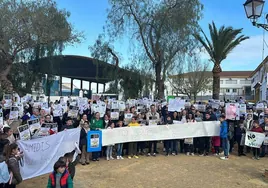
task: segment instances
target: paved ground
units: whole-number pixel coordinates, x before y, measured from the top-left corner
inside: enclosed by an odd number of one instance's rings
[[[166,157],[162,155],[158,155],[157,157],[146,157],[144,156],[139,159],[129,159],[109,161],[102,160],[98,162],[93,162],[87,166],[78,165],[74,185],[75,188],[143,188],[163,188],[175,188],[179,187],[184,188],[196,188],[200,187],[213,188],[239,188],[237,187],[249,188],[268,187],[268,184],[262,178],[265,168],[268,168],[268,158],[264,158],[258,161],[252,160],[251,156],[243,157],[231,156],[230,160],[226,161],[222,161],[217,157],[211,156],[205,157],[181,155],[177,156],[172,156]],[[27,188],[46,187],[48,175],[47,175],[25,181],[18,187],[21,188]]]

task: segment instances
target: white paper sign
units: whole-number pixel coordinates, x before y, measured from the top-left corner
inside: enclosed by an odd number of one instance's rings
[[[79,110],[79,107],[74,106],[70,106],[68,114],[68,117],[75,118],[77,118]]]
[[[111,108],[112,109],[119,109],[119,106],[118,101],[112,101]]]
[[[63,115],[62,106],[61,104],[56,104],[58,105],[54,105],[53,116],[55,117],[59,117]]]
[[[9,116],[10,121],[11,120],[15,120],[18,119],[19,113],[19,108],[15,106],[12,106],[11,109]]]
[[[3,112],[0,112],[0,125],[2,125],[3,127],[4,123],[3,116]]]
[[[240,108],[239,103],[227,103],[225,109],[226,107],[225,111],[226,109],[226,119],[233,120],[240,120]]]
[[[25,125],[20,126],[16,129],[18,129],[19,135],[21,140],[30,140],[31,138],[29,127],[29,125],[27,124]]]
[[[119,111],[122,111],[123,112],[126,108],[125,102],[121,101],[118,102]]]
[[[39,120],[40,119],[34,119],[32,120],[28,120],[28,123],[31,135],[32,135],[39,131],[41,127]]]
[[[259,133],[248,131],[246,133],[245,145],[251,147],[256,148],[260,148],[265,138],[265,134],[263,133]]]
[[[111,112],[111,116],[110,114],[111,120],[119,120],[119,112]]]
[[[170,99],[169,102],[168,106],[168,110],[169,112],[173,112],[178,111],[176,112],[181,112],[181,110],[185,108],[185,100],[179,99]]]
[[[265,103],[257,103],[256,107],[256,111],[257,110],[263,111],[265,107],[264,104]]]
[[[72,151],[76,149],[77,144],[79,143],[80,138],[80,134],[81,128],[75,128],[77,129],[72,129],[61,132],[57,134],[54,134],[50,136],[24,141],[18,141],[19,148],[24,154],[23,160],[24,162],[22,166],[20,166],[20,170],[23,180],[33,178],[45,174],[53,172],[53,166],[58,159],[65,154]]]
[[[240,115],[245,115],[247,113],[246,108],[246,104],[240,104]]]

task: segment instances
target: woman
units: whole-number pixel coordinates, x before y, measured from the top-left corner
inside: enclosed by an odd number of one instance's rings
[[[81,125],[80,142],[80,148],[82,152],[81,155],[80,163],[83,165],[89,164],[89,153],[87,151],[87,134],[90,129],[89,130],[89,125],[88,121],[86,121],[82,124]]]
[[[91,123],[91,130],[100,130],[104,128],[103,126],[104,124],[102,119],[100,119],[100,113],[98,112],[94,114],[96,115],[92,118]],[[99,161],[99,159],[101,151],[99,152],[92,152],[92,160],[95,161]]]
[[[5,188],[16,188],[16,185],[20,184],[22,182],[22,178],[20,172],[19,164],[19,160],[21,156],[21,153],[19,152],[18,145],[15,143],[9,144],[11,145],[6,146],[5,151],[6,162],[8,166],[9,171],[11,174],[11,178],[9,182],[5,185]]]
[[[172,117],[173,121],[179,121],[179,117],[177,112],[175,111],[173,114],[173,119]]]
[[[254,121],[253,124],[253,128],[250,130],[253,132],[262,133],[264,132],[262,128],[260,126],[258,121]],[[254,159],[258,160],[260,159],[259,154],[260,156],[260,148],[252,148],[253,150],[253,155],[252,159],[256,160]]]

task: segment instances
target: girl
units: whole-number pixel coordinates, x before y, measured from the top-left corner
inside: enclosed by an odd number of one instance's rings
[[[187,154],[189,157],[190,153],[193,157],[194,155],[194,138],[188,138],[184,139],[184,140],[186,152],[186,156]],[[193,114],[190,113],[186,118],[188,123],[194,123],[195,121]]]
[[[47,188],[73,188],[73,182],[70,175],[69,174],[66,168],[66,163],[63,161],[58,160],[54,165],[54,170],[50,175],[48,181]]]
[[[253,132],[263,133],[264,132],[262,128],[259,126],[259,122],[258,121],[254,121],[253,124],[253,128],[250,130]],[[252,148],[253,150],[253,158],[251,159],[255,159],[259,160],[260,158],[259,159],[260,152],[260,148]]]
[[[113,156],[112,158],[113,145],[109,145],[108,147],[107,145],[106,153],[107,161],[111,160],[109,159],[114,160]],[[107,129],[113,129],[114,128],[114,124],[112,121],[109,126],[108,125]]]
[[[10,181],[5,185],[5,188],[16,188],[16,185],[20,184],[22,182],[22,178],[20,172],[19,164],[19,160],[21,156],[21,154],[19,151],[18,146],[16,143],[12,143],[12,144],[6,146],[5,148],[5,152],[6,162],[8,166],[9,171],[11,175]]]
[[[177,112],[176,110],[173,114],[173,120],[178,121],[179,119],[179,117]]]
[[[106,114],[104,116],[104,126],[103,126],[106,130],[110,124],[109,116]]]
[[[219,156],[220,152],[220,136],[216,136],[212,137],[212,142],[215,152],[215,156]]]
[[[236,128],[235,133],[235,138],[238,144],[238,156],[247,156],[244,153],[244,143],[245,139],[246,129],[244,126],[244,124],[242,118],[241,119],[239,123],[239,127]]]
[[[118,144],[117,145],[117,159],[125,159],[122,157],[123,143],[120,143]],[[123,127],[123,121],[119,121],[117,125],[119,125],[116,127],[121,128]]]
[[[132,157],[138,159],[139,157],[137,155],[137,142],[130,142],[128,145],[128,154],[129,154],[128,158],[131,159]],[[136,118],[137,117],[132,117],[131,123],[128,124],[128,127],[131,127],[140,126],[139,122],[138,124]]]
[[[88,121],[84,121],[84,123],[80,124],[81,128],[80,139],[80,150],[82,151],[81,156],[80,163],[83,165],[90,164],[89,161],[89,153],[87,151],[87,137],[88,131],[90,131],[89,125]]]

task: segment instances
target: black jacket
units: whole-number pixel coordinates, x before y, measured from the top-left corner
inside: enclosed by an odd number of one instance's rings
[[[80,147],[81,149],[83,145],[87,145],[87,134],[84,128],[81,128],[80,139]]]

